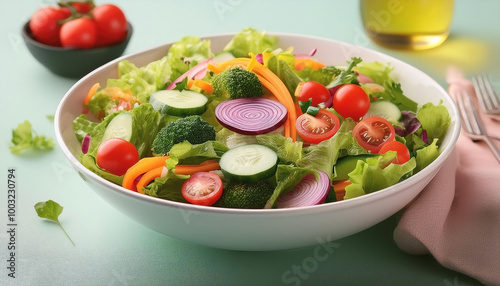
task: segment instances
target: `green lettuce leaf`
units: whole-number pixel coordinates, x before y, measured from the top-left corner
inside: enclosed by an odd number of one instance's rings
[[[304,81],[315,81],[320,83],[326,86],[332,82],[334,78],[336,78],[343,70],[335,66],[327,66],[319,69],[315,69],[311,67],[306,67],[295,73]]]
[[[243,29],[232,38],[228,44],[224,47],[223,51],[230,52],[233,56],[238,57],[248,57],[249,53],[258,54],[267,50],[273,50],[277,48],[278,38],[274,36],[269,36],[264,32],[260,32],[256,29],[248,27]]]
[[[32,128],[32,124],[27,120],[17,125],[16,129],[12,130],[12,135],[11,144],[9,147],[13,154],[18,154],[25,150],[29,149],[38,150],[51,150],[55,145],[53,140],[42,135],[38,135]]]
[[[284,53],[280,53],[280,54],[273,56],[268,60],[267,67],[276,74],[285,85],[290,94],[294,98],[295,91],[298,85],[302,80],[295,72],[295,68],[293,67],[294,57],[292,54]]]
[[[100,122],[96,123],[88,119],[86,115],[82,114],[73,121],[73,128],[78,139],[81,140],[88,133],[91,137],[88,153],[94,153],[100,144],[107,126],[116,115],[126,112],[132,113],[132,134],[130,140],[129,140],[137,149],[141,158],[151,156],[151,145],[156,135],[160,121],[160,116],[159,112],[154,110],[150,104],[142,104],[130,111],[119,111],[107,116]]]
[[[437,143],[438,143],[438,139],[434,139],[432,143],[430,145],[420,149],[416,151],[416,167],[414,171],[415,174],[427,166],[435,160],[439,155],[440,154]]]
[[[344,120],[338,132],[331,138],[321,142],[319,144],[306,147],[303,150],[302,158],[295,164],[300,167],[305,167],[323,171],[332,179],[333,167],[337,161],[338,158],[347,155],[354,155],[365,154],[369,152],[360,146],[352,135],[352,130],[355,126],[355,122],[349,118]]]
[[[333,80],[333,81],[328,84],[327,87],[329,89],[340,85],[347,84],[358,84],[357,75],[354,70],[355,67],[362,62],[362,59],[357,57],[353,57],[347,63],[347,67],[340,72]]]
[[[225,152],[229,150],[225,145],[219,142],[215,141],[208,141],[204,143],[198,144],[192,144],[186,141],[173,145],[169,152],[169,157],[166,161],[166,165],[169,170],[174,168],[178,163],[187,164],[199,164],[207,160],[214,159],[219,159]]]
[[[427,103],[418,110],[417,114],[417,118],[420,122],[423,128],[427,133],[428,143],[436,139],[442,140],[445,135],[448,128],[451,122],[451,118],[447,109],[443,104],[434,105],[433,103]]]
[[[182,195],[181,190],[182,185],[190,176],[176,175],[172,172],[168,172],[165,176],[156,178],[152,183],[142,189],[143,193],[150,196],[168,200],[187,203],[187,202]]]
[[[354,70],[369,77],[376,83],[384,87],[385,91],[377,92],[377,98],[379,98],[390,101],[396,105],[401,110],[416,112],[418,104],[414,101],[405,96],[402,90],[400,83],[395,82],[391,75],[393,68],[390,64],[386,65],[376,61],[374,62],[365,62],[355,67]]]
[[[268,147],[277,153],[277,155],[281,164],[286,164],[295,163],[299,161],[302,157],[302,151],[303,143],[299,141],[294,141],[290,138],[284,137],[283,135],[276,133],[272,134],[258,135],[256,137],[257,143]]]
[[[99,168],[96,162],[96,150],[95,150],[91,153],[83,154],[80,159],[80,161],[84,167],[85,167],[91,171],[99,176],[116,184],[122,186],[123,176],[118,176],[103,170]]]
[[[391,163],[396,156],[397,155],[395,151],[390,151],[380,156],[376,156],[371,158],[367,158],[365,161],[359,160],[354,170],[349,175],[350,185],[345,188],[346,193],[343,199],[348,199],[360,196],[380,190],[398,183],[405,175],[413,170],[416,166],[416,161],[414,157],[407,162],[400,165]]]

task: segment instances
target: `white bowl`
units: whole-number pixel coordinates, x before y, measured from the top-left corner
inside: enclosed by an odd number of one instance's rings
[[[452,120],[446,137],[442,143],[440,156],[422,171],[410,178],[391,187],[359,197],[339,202],[315,206],[288,209],[252,210],[207,207],[187,204],[164,200],[133,192],[105,180],[85,168],[76,158],[82,148],[73,133],[72,122],[81,112],[83,99],[92,85],[98,81],[104,87],[107,79],[116,77],[117,63],[123,59],[128,59],[139,67],[160,58],[166,54],[171,44],[164,45],[138,53],[121,57],[95,70],[77,82],[66,94],[60,103],[55,116],[55,127],[58,144],[73,167],[93,190],[111,205],[138,222],[152,229],[168,236],[203,245],[225,249],[253,251],[259,251],[289,249],[325,243],[354,234],[370,227],[393,215],[404,207],[421,192],[438,171],[452,150],[458,138],[460,127],[457,110],[451,98],[439,84],[423,72],[399,60],[375,51],[345,43],[328,39],[292,34],[274,34],[280,37],[280,46],[284,48],[293,46],[296,53],[306,53],[315,48],[319,49],[315,57],[329,64],[343,65],[353,56],[360,57],[366,62],[377,61],[394,65],[394,74],[402,85],[405,94],[420,104],[431,102],[438,104],[441,100],[448,109]],[[232,36],[228,34],[205,37],[211,40],[213,51],[220,51]]]

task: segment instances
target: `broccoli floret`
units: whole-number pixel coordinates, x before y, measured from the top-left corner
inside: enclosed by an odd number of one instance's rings
[[[197,115],[193,115],[175,120],[164,127],[157,133],[152,145],[152,150],[154,154],[162,156],[167,154],[169,152],[173,145],[186,141],[192,144],[200,144],[209,141],[215,140],[216,132],[214,127]]]
[[[250,71],[248,71],[240,67],[231,67],[220,73],[215,75],[212,82],[213,92],[214,96],[224,97],[234,99],[238,98],[261,97],[264,92],[263,87],[256,74]]]
[[[221,197],[217,202],[216,206],[227,208],[257,209],[263,208],[268,200],[274,192],[274,187],[267,181],[259,181],[254,183],[240,183],[230,182],[226,188],[225,188]]]

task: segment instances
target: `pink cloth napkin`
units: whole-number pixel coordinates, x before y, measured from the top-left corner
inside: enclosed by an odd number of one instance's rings
[[[491,152],[486,143],[480,141],[475,143],[462,132],[455,149],[436,176],[417,198],[405,210],[394,232],[394,239],[399,248],[408,253],[415,255],[431,254],[445,267],[468,275],[487,285],[500,285],[500,165]],[[467,88],[470,94],[475,95],[470,81],[466,80],[458,70],[450,69],[447,75],[447,81],[449,85],[449,93],[453,96],[459,88]],[[483,117],[484,121],[491,134],[500,135],[500,122]]]

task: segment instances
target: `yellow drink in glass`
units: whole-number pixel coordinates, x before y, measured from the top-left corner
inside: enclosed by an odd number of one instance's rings
[[[419,50],[431,48],[439,45],[446,40],[448,36],[453,14],[453,0],[360,0],[360,10],[364,29],[368,36],[375,42],[381,45],[394,48],[399,48]]]

